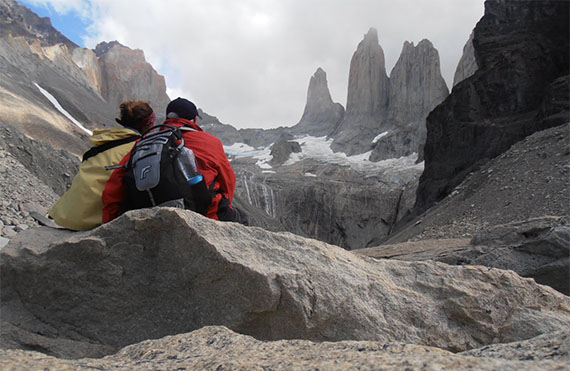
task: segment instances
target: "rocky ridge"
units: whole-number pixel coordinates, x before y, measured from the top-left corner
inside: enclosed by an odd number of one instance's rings
[[[386,242],[395,243],[413,240],[452,238],[470,238],[491,226],[500,225],[546,216],[570,216],[570,146],[570,123],[538,132],[513,145],[510,149],[484,165],[477,171],[471,173],[445,198],[405,226],[400,226],[400,230]]]
[[[452,264],[472,264],[512,270],[525,277],[533,277],[537,282],[548,285],[566,294],[570,294],[570,161],[570,124],[537,132],[512,146],[509,150],[482,166],[480,170],[472,173],[448,196],[402,228],[380,246],[358,251],[369,256],[409,260],[434,260]]]

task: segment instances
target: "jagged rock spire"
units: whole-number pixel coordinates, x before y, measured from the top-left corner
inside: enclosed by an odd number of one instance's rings
[[[399,125],[414,122],[421,122],[421,126],[425,126],[425,119],[431,110],[445,99],[449,93],[446,83],[441,74],[439,54],[429,40],[424,39],[415,46],[413,42],[404,42],[401,54],[390,75],[390,84],[388,125]]]
[[[358,46],[351,60],[348,89],[347,104],[347,113],[349,116],[353,114],[365,114],[380,118],[385,112],[388,100],[388,90],[389,80],[386,74],[384,52],[379,44],[377,30],[371,27]]]
[[[320,66],[313,75],[310,80],[308,89],[306,105],[300,122],[294,128],[295,133],[297,131],[317,136],[321,136],[328,135],[339,123],[342,119],[344,114],[344,108],[341,104],[333,102],[328,86],[326,73]]]
[[[384,52],[378,42],[378,35],[376,29],[371,28],[360,43],[352,57],[350,67],[346,111],[343,121],[335,130],[333,134],[335,139],[332,146],[334,151],[342,151],[350,155],[370,151],[371,139],[380,132],[383,119],[386,115],[388,101],[389,79],[386,73]]]

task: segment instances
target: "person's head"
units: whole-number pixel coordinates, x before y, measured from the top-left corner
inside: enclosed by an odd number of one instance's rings
[[[142,133],[146,131],[151,127],[155,125],[155,120],[156,120],[154,112],[148,103],[140,101],[131,100],[121,103],[120,108],[120,118],[115,118],[116,122],[128,128],[132,128]]]
[[[184,98],[179,98],[172,100],[168,105],[166,111],[167,118],[181,118],[197,122],[196,118],[199,117],[201,118],[196,107],[194,103]]]

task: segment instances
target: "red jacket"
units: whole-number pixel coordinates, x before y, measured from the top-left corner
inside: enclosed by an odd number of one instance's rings
[[[192,149],[196,157],[199,168],[209,189],[214,181],[216,194],[206,215],[212,219],[219,220],[218,214],[218,207],[224,195],[232,205],[236,183],[236,176],[226,156],[222,143],[217,137],[205,132],[193,121],[176,118],[166,120],[164,124],[180,127],[186,126],[190,127],[196,131],[185,131],[183,135],[186,147]],[[102,196],[103,204],[103,222],[111,221],[125,211],[122,204],[126,197],[126,188],[123,182],[125,168],[119,168],[114,171],[108,181]],[[130,158],[130,153],[121,161],[120,165],[126,165]]]
[[[213,200],[206,216],[212,219],[219,220],[217,213],[219,204],[222,198],[222,194],[229,199],[230,206],[233,200],[236,184],[236,177],[234,171],[227,158],[222,143],[217,137],[205,132],[193,121],[177,118],[174,118],[165,120],[164,124],[180,127],[189,126],[197,131],[186,131],[183,135],[186,147],[192,149],[197,159],[198,166],[209,188],[214,181],[216,183],[214,189],[217,193]]]

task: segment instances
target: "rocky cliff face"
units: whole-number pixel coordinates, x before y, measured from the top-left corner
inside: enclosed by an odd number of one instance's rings
[[[333,150],[345,152],[349,155],[362,153],[372,150],[371,160],[376,161],[410,155],[419,151],[425,140],[425,119],[430,111],[445,99],[449,92],[445,82],[441,76],[438,52],[428,40],[423,40],[416,46],[409,42],[405,42],[399,59],[391,73],[390,78],[386,76],[383,50],[379,46],[376,30],[371,29],[360,44],[352,59],[349,80],[347,108],[343,121],[332,134],[334,138]]]
[[[389,133],[376,142],[371,157],[372,162],[395,157],[408,156],[414,153],[418,153],[425,141],[426,135],[425,119],[431,110],[443,101],[449,93],[447,86],[441,74],[439,56],[437,51],[429,40],[424,39],[416,46],[409,42],[405,42],[400,56],[390,75],[390,91],[387,117],[384,121],[383,127]]]
[[[409,42],[405,42],[399,59],[390,73],[390,84],[389,105],[387,123],[392,127],[415,121],[420,117],[426,117],[429,112],[446,98],[449,93],[446,83],[441,75],[439,55],[430,40],[424,39],[416,46]]]
[[[308,160],[282,167],[275,171],[265,173],[254,170],[255,166],[247,159],[233,159],[232,164],[238,177],[238,184],[236,190],[237,205],[246,209],[250,215],[251,224],[275,231],[285,231],[331,243],[349,250],[374,246],[387,238],[396,222],[411,208],[415,200],[414,195],[421,168],[415,167],[393,172],[389,167],[383,171],[370,169],[365,171],[322,161]],[[287,142],[290,147],[288,151],[293,152],[299,144],[295,142]]]
[[[454,75],[453,86],[457,85],[460,82],[471,76],[475,73],[478,68],[473,45],[473,31],[469,37],[469,38],[464,47],[462,56],[459,62]]]
[[[99,93],[103,92],[102,91],[103,80],[101,68],[97,56],[93,50],[84,48],[77,48],[72,51],[71,57],[73,61],[84,73],[88,81],[91,85],[93,89]]]
[[[57,148],[65,149],[78,155],[85,151],[88,145],[88,135],[61,113],[41,91],[41,87],[57,100],[64,110],[89,129],[104,126],[113,120],[114,111],[92,86],[83,72],[73,61],[66,46],[61,44],[50,46],[42,46],[40,40],[30,41],[21,36],[15,37],[9,35],[0,38],[0,88],[3,98],[3,103],[0,107],[0,120],[14,126],[27,135],[38,140],[50,143]]]
[[[307,96],[307,102],[300,122],[292,128],[292,133],[303,133],[319,137],[328,135],[341,121],[344,115],[344,109],[341,104],[333,102],[329,91],[326,76],[326,72],[319,67],[310,80]]]
[[[474,30],[473,43],[478,69],[472,77],[455,87],[452,94],[430,114],[427,121],[428,135],[424,151],[426,166],[420,182],[416,207],[418,211],[424,210],[448,194],[472,171],[489,159],[501,154],[514,143],[536,131],[568,122],[568,94],[569,37],[568,33],[569,15],[569,3],[558,1],[510,1],[488,0],[485,7],[485,14]]]
[[[372,139],[383,130],[381,125],[386,115],[388,105],[389,79],[386,73],[384,52],[378,42],[377,30],[371,28],[360,43],[352,57],[350,66],[346,112],[342,122],[334,133],[335,139],[333,145],[334,151],[342,151],[349,155],[364,152],[370,148]]]
[[[142,50],[133,50],[116,42],[110,43],[100,43],[94,51],[98,58],[102,76],[101,93],[105,100],[117,108],[121,102],[132,99],[148,101],[157,115],[157,122],[164,118],[169,98],[166,94],[166,85],[164,77],[158,74],[150,64],[146,61]]]
[[[5,98],[0,109],[0,120],[12,125],[30,137],[50,143],[57,148],[62,148],[79,155],[90,145],[87,141],[88,133],[75,124],[73,120],[89,130],[107,126],[113,126],[120,102],[129,99],[138,99],[148,101],[156,111],[158,120],[162,120],[168,100],[164,79],[145,61],[142,51],[136,51],[111,43],[99,47],[98,53],[77,46],[52,27],[49,18],[41,18],[27,8],[11,0],[0,0],[0,91]],[[67,113],[74,119],[68,118]]]

